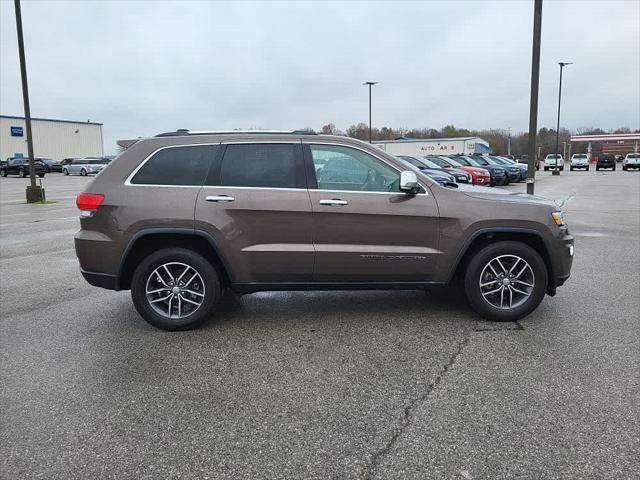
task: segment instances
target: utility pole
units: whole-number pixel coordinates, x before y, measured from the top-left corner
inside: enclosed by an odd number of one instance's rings
[[[510,156],[511,156],[511,127],[509,127],[508,130],[508,134],[507,155]]]
[[[562,78],[563,68],[568,65],[570,65],[573,63],[559,62],[560,70],[559,88],[558,105],[557,125],[556,136],[556,142],[555,151],[556,159],[555,166],[552,173],[554,175],[559,175],[560,171],[558,166],[559,144],[559,134],[560,114],[561,100],[562,82]]]
[[[372,86],[378,83],[379,82],[375,82],[367,81],[369,82],[364,82],[363,85],[368,85],[369,93],[369,143],[372,143],[372,102],[371,98]]]
[[[26,197],[27,203],[34,203],[44,200],[44,193],[41,187],[36,185],[35,172],[33,142],[28,87],[24,46],[20,0],[14,0],[20,64],[25,120],[26,126],[27,144],[29,160],[30,184],[26,189]]]
[[[536,159],[536,144],[537,126],[538,104],[539,76],[540,55],[541,33],[542,9],[542,0],[535,0],[534,9],[534,20],[533,37],[532,58],[531,81],[530,108],[528,161],[527,184],[527,194],[534,194],[535,171]]]

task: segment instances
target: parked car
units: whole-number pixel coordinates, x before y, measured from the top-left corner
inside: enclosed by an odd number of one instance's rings
[[[504,159],[498,156],[488,155],[481,156],[489,162],[494,165],[502,166],[506,171],[510,182],[517,183],[523,180],[521,172],[521,168],[511,163],[508,159]]]
[[[547,154],[544,160],[544,171],[551,169],[557,169],[563,172],[564,168],[564,160],[562,154]]]
[[[448,171],[460,170],[467,173],[471,176],[472,182],[474,185],[491,186],[491,177],[488,170],[470,165],[466,161],[462,160],[457,157],[431,156],[424,157],[438,166],[447,170]]]
[[[81,159],[74,159],[69,163],[63,166],[62,170],[65,175],[77,174],[83,176],[100,173],[101,170],[106,166],[104,162],[101,158],[83,158]]]
[[[523,154],[517,159],[518,163],[528,165],[528,158],[529,158],[528,154]],[[535,164],[536,171],[537,169],[538,171],[540,167],[540,163],[538,159],[536,159]]]
[[[424,174],[440,184],[447,185],[456,184],[456,180],[454,176],[448,173],[444,169],[438,168],[434,169],[430,168],[426,165],[426,159],[424,162],[417,157],[400,155],[401,156],[396,156],[404,162],[417,168]]]
[[[584,169],[589,172],[589,163],[587,154],[572,154],[570,161],[570,171],[573,171],[575,169]]]
[[[491,178],[491,185],[505,186],[509,184],[509,178],[505,167],[497,165],[488,161],[480,155],[475,155],[471,156],[465,156],[459,157],[468,161],[470,165],[483,168],[489,171]]]
[[[615,171],[616,167],[616,161],[614,155],[608,154],[599,154],[597,158],[596,165],[596,171],[599,171],[601,169],[605,169],[609,168]]]
[[[9,175],[17,175],[25,178],[30,175],[29,159],[22,157],[19,158],[11,157],[7,159],[7,164],[1,167],[0,168],[0,176],[5,177]],[[40,177],[44,177],[46,172],[44,163],[38,160],[34,160],[34,165],[35,173]]]
[[[460,168],[452,167],[448,167],[445,169],[432,161],[422,156],[420,160],[425,162],[429,168],[445,171],[450,174],[454,177],[457,183],[472,184],[472,178],[471,174]]]
[[[60,162],[63,168],[64,168],[65,165],[70,165],[75,158],[65,158]]]
[[[36,160],[39,160],[44,164],[46,173],[56,172],[61,174],[62,170],[62,165],[60,162],[50,159],[37,158]]]
[[[183,330],[196,327],[214,314],[224,288],[240,293],[275,290],[372,289],[417,289],[447,283],[460,276],[471,308],[490,320],[512,321],[532,313],[546,293],[551,295],[569,278],[573,255],[573,240],[555,203],[513,192],[484,191],[465,185],[447,189],[405,167],[400,160],[367,143],[346,137],[305,134],[210,133],[186,134],[182,132],[137,141],[136,146],[125,151],[77,197],[81,228],[74,240],[82,274],[90,284],[115,290],[130,289],[134,306],[146,321],[165,330]],[[365,178],[348,175],[349,170],[368,172]],[[339,171],[331,173],[334,158],[340,159]]]
[[[640,153],[630,153],[625,156],[623,161],[622,168],[626,171],[630,169],[640,169]]]
[[[449,167],[445,169],[441,166],[435,163],[431,160],[425,157],[411,157],[416,159],[427,168],[439,172],[443,172],[449,174],[454,177],[456,183],[472,183],[471,175],[463,170],[456,168]]]
[[[528,165],[520,163],[514,159],[513,159],[509,157],[501,156],[496,157],[499,158],[511,165],[514,166],[518,167],[520,172],[520,180],[518,181],[525,181],[527,177],[528,171]]]

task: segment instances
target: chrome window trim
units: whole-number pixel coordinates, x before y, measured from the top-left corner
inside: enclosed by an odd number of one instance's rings
[[[198,146],[216,146],[234,144],[262,144],[266,143],[277,144],[305,144],[309,145],[314,144],[335,146],[356,149],[368,154],[381,161],[399,173],[398,169],[382,158],[368,151],[357,146],[324,141],[307,141],[295,139],[297,140],[267,140],[263,141],[249,140],[227,141],[188,144],[168,145],[160,147],[150,153],[131,173],[125,180],[124,185],[131,187],[149,187],[172,188],[231,188],[240,189],[263,190],[299,191],[336,192],[367,194],[397,195],[406,193],[401,191],[395,192],[378,192],[343,190],[332,190],[301,188],[261,187],[233,186],[209,185],[179,185],[157,184],[135,184],[131,183],[132,179],[141,168],[159,151],[171,148],[180,148]],[[430,195],[427,187],[419,181],[418,184],[423,188],[425,192],[416,194],[426,196]]]
[[[391,164],[383,158],[380,157],[362,148],[350,144],[346,145],[338,143],[317,141],[313,141],[304,139],[306,140],[301,140],[302,143],[310,146],[313,145],[325,145],[342,147],[347,148],[351,148],[362,151],[362,152],[371,156],[381,161],[399,174],[401,173],[396,166]],[[373,192],[361,191],[339,190],[309,189],[309,191],[335,192],[364,193],[385,194],[389,195],[406,194],[406,193],[399,190],[398,192]],[[428,196],[429,189],[418,180],[418,185],[423,188],[426,192],[415,194],[416,195],[421,195]]]

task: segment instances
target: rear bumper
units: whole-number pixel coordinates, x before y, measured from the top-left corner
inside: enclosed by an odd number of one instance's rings
[[[81,269],[81,272],[86,281],[93,286],[111,290],[119,290],[118,285],[118,277],[114,275],[105,274],[103,273],[89,272]]]

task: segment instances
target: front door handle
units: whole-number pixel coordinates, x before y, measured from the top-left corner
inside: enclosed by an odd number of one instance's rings
[[[348,203],[347,201],[339,199],[324,199],[319,201],[320,205],[337,206],[347,205]]]
[[[236,199],[235,198],[227,195],[217,195],[213,196],[206,196],[205,200],[209,202],[232,202]]]

